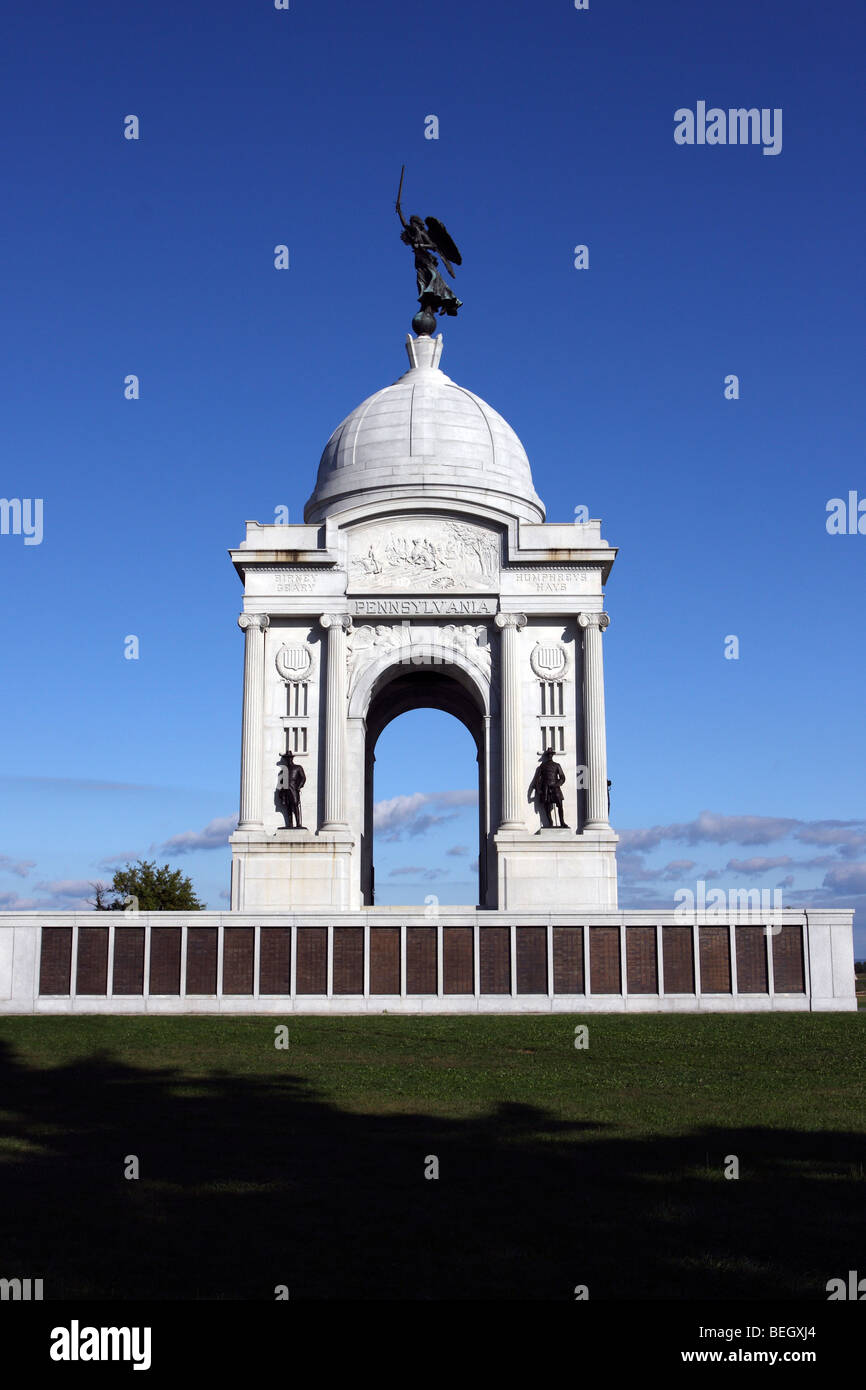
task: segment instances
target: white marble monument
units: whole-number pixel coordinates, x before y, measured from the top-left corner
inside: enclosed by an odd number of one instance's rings
[[[616,909],[616,835],[609,825],[603,664],[604,590],[616,553],[600,536],[600,522],[547,524],[525,450],[511,427],[494,409],[441,371],[442,337],[408,337],[409,371],[354,409],[327,441],[303,525],[247,524],[245,541],[230,555],[245,587],[241,625],[245,639],[240,823],[232,839],[232,910],[354,910],[374,903],[372,775],[375,741],[391,719],[411,708],[434,707],[454,714],[471,731],[478,753],[480,907],[491,909]],[[549,746],[564,772],[564,828],[555,827],[529,789],[543,752]],[[288,748],[306,775],[302,796],[303,828],[289,829],[281,794]]]

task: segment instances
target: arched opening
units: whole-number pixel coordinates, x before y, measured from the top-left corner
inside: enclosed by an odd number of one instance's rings
[[[430,905],[432,898],[442,904],[474,904],[479,901],[478,864],[479,840],[476,744],[464,724],[449,714],[431,708],[415,708],[394,717],[383,729],[373,751],[373,900],[376,905]]]
[[[477,870],[459,875],[464,884],[469,878],[476,886],[468,905],[488,905],[489,796],[487,786],[489,727],[482,695],[473,680],[457,667],[423,665],[416,669],[401,664],[383,671],[373,685],[365,718],[365,798],[361,877],[363,901],[367,904],[419,901],[432,894],[444,902],[446,898],[436,892],[435,879],[417,875],[410,886],[408,874],[391,878],[391,889],[404,877],[403,896],[385,890],[381,867],[378,886],[374,863],[375,803],[419,794],[431,798],[430,815],[439,819],[426,824],[446,824],[448,815],[460,809],[463,838],[444,848],[440,839],[435,852],[439,857],[451,847],[466,866],[477,862]],[[436,711],[453,717],[448,723],[428,721],[426,734],[418,721],[402,721],[409,737],[395,728],[382,746],[385,758],[391,749],[401,750],[405,768],[398,774],[396,765],[389,765],[386,782],[374,775],[380,738],[403,715],[416,711]],[[423,801],[417,799],[392,807],[395,814],[380,820],[380,845],[390,829],[399,834],[399,813],[420,812],[418,823],[424,829]],[[405,750],[410,747],[413,727],[427,740],[426,754],[414,765]],[[465,812],[472,808],[477,829],[472,841],[467,844]],[[435,727],[444,741],[442,755],[436,760]],[[461,739],[452,723],[458,720],[470,737]],[[423,771],[428,786],[422,789],[417,780]],[[382,866],[394,856],[380,857]],[[477,796],[470,799],[466,794],[477,789]],[[408,839],[411,824],[407,822],[405,832]],[[433,863],[423,867],[442,867]]]

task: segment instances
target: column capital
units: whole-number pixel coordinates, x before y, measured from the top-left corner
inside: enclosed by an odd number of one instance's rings
[[[610,625],[610,616],[605,612],[601,612],[593,611],[591,612],[581,612],[577,614],[577,620],[580,626],[585,629],[595,625],[602,633]]]
[[[494,618],[495,625],[500,629],[513,628],[519,631],[527,625],[527,618],[526,614],[514,612],[497,612]]]
[[[352,630],[352,616],[347,613],[324,613],[319,617],[319,622],[322,627],[327,630],[332,627],[341,627],[346,634]]]
[[[245,632],[249,629],[256,628],[263,632],[269,627],[270,620],[268,614],[254,614],[242,613],[238,618],[238,626]]]

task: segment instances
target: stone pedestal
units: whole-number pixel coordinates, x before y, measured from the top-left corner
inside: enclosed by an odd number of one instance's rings
[[[498,871],[498,905],[500,910],[546,910],[563,912],[612,909],[617,908],[616,834],[610,829],[588,829],[578,836],[573,830],[556,828],[536,832],[501,830],[495,836]]]
[[[320,831],[317,835],[308,830],[281,830],[268,837],[239,830],[231,837],[232,856],[231,911],[252,912],[262,909],[279,909],[301,912],[314,908],[331,908],[335,910],[354,910],[361,906],[359,895],[352,885],[352,859],[356,841],[349,830]]]

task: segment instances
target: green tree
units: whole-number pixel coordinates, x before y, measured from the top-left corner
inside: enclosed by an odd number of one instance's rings
[[[167,864],[158,869],[155,862],[140,860],[134,865],[129,863],[114,873],[111,888],[99,882],[93,885],[95,896],[93,903],[94,909],[122,911],[131,906],[140,911],[183,911],[202,910],[206,906],[197,897],[191,880],[178,869],[174,870]]]

